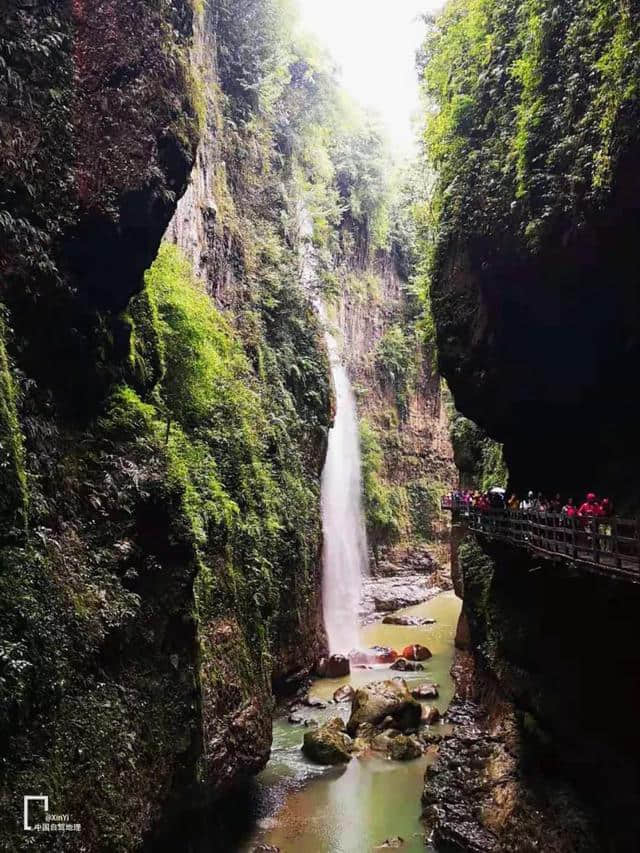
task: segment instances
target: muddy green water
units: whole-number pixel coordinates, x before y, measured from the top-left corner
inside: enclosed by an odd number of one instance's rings
[[[420,800],[429,754],[412,762],[401,763],[375,757],[354,758],[345,768],[322,768],[307,762],[300,750],[305,729],[280,718],[275,721],[272,756],[267,768],[258,778],[256,828],[251,837],[237,849],[243,853],[250,853],[258,843],[274,845],[284,853],[368,853],[389,838],[400,836],[405,842],[401,849],[407,853],[425,851],[424,828],[420,821]],[[454,637],[461,604],[453,593],[445,593],[424,604],[401,611],[408,614],[436,618],[436,624],[422,627],[406,627],[372,624],[361,629],[361,646],[384,645],[400,650],[407,644],[420,643],[432,649],[433,657],[424,664],[424,672],[403,674],[411,687],[432,680],[440,685],[440,698],[435,704],[444,712],[452,699],[454,686],[450,674],[454,650]],[[355,670],[348,679],[316,681],[310,694],[329,699],[338,686],[349,682],[355,686],[399,675],[385,666],[371,670]],[[339,714],[346,719],[350,705],[344,703],[319,711],[308,710],[304,715],[322,720]]]

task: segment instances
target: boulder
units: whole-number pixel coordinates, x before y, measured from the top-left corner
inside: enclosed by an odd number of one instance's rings
[[[398,836],[390,839],[386,839],[383,843],[375,847],[374,850],[385,849],[398,849],[404,846],[404,839]]]
[[[349,659],[354,666],[368,666],[378,664],[392,664],[398,657],[398,653],[394,650],[387,647],[375,646],[365,650],[354,649],[349,654]]]
[[[394,662],[390,668],[397,671],[421,671],[425,669],[420,663],[413,661],[408,661],[405,657],[400,657]]]
[[[343,655],[336,654],[326,658],[321,658],[316,667],[316,674],[321,678],[340,678],[350,675],[350,664],[349,659]]]
[[[377,752],[389,753],[390,752],[393,739],[385,732],[384,732],[377,735],[371,742],[371,748]]]
[[[346,684],[339,688],[334,692],[333,697],[335,702],[339,703],[352,700],[355,693],[354,688],[350,684]]]
[[[432,657],[431,651],[427,648],[418,644],[414,644],[404,648],[401,656],[411,661],[423,661]]]
[[[357,690],[352,701],[351,715],[346,727],[348,734],[355,734],[361,724],[370,723],[375,726],[382,722],[387,717],[392,717],[394,726],[402,731],[419,727],[422,710],[420,703],[412,697],[403,679],[397,678],[392,680],[371,683]]]
[[[304,734],[302,750],[306,757],[317,763],[325,765],[333,765],[347,762],[351,760],[352,739],[345,733],[344,722],[339,718],[335,718],[318,728]]]
[[[424,731],[420,733],[419,737],[422,742],[425,746],[431,746],[439,744],[443,739],[442,734],[428,731]]]
[[[431,618],[424,618],[405,615],[400,615],[392,614],[384,617],[383,624],[402,626],[408,627],[415,626],[421,626],[435,624],[436,620]]]
[[[432,706],[422,706],[421,723],[424,725],[431,725],[439,721],[441,717],[440,711],[436,707]]]
[[[271,845],[266,844],[262,844],[253,848],[253,853],[280,853],[281,848]]]
[[[311,708],[322,709],[326,708],[327,703],[317,698],[310,695],[307,695],[303,700],[304,705]]]
[[[376,736],[377,732],[376,728],[370,723],[364,723],[359,725],[356,732],[356,738],[363,740],[370,741]]]
[[[352,746],[352,753],[361,755],[364,753],[369,751],[371,747],[371,743],[365,739],[356,737],[353,741]]]
[[[392,664],[399,656],[397,652],[391,648],[379,646],[373,646],[370,651],[373,653],[373,663],[378,664]]]
[[[422,747],[419,741],[416,737],[412,736],[399,735],[391,740],[390,755],[393,760],[402,761],[409,761],[422,756]]]
[[[433,683],[427,683],[411,689],[411,693],[414,698],[420,700],[433,699],[438,698],[439,694],[437,685]]]

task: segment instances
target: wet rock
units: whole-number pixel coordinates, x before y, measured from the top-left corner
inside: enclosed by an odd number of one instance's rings
[[[319,728],[305,733],[303,743],[302,750],[306,757],[317,763],[325,765],[333,765],[347,762],[351,760],[352,740],[346,733],[344,723],[341,718],[335,718]]]
[[[390,668],[397,671],[406,671],[404,672],[412,671],[412,672],[425,670],[421,663],[410,661],[403,657],[399,657],[395,662]]]
[[[401,656],[411,661],[423,661],[432,657],[431,651],[426,647],[419,644],[413,644],[404,648]]]
[[[355,694],[355,690],[349,683],[337,689],[333,694],[333,698],[336,703],[339,703],[352,700]]]
[[[290,724],[295,725],[302,725],[305,721],[304,717],[298,713],[291,713],[287,719]]]
[[[308,695],[304,698],[303,703],[306,707],[319,709],[323,709],[327,707],[327,703],[315,697]]]
[[[343,655],[333,655],[327,658],[321,658],[316,667],[316,674],[321,678],[340,678],[350,675],[350,663],[348,658]]]
[[[385,849],[398,849],[404,846],[404,839],[399,836],[390,839],[386,839],[383,843],[375,847],[374,850]]]
[[[424,725],[432,725],[440,720],[441,716],[440,711],[434,706],[423,706],[422,710],[421,723]]]
[[[411,692],[413,697],[419,700],[434,699],[439,697],[438,685],[431,683],[427,683],[411,689]]]
[[[411,627],[409,626],[421,626],[435,624],[436,620],[431,618],[425,618],[403,615],[386,615],[383,620],[383,624]]]
[[[354,666],[366,666],[386,664],[392,664],[398,657],[398,652],[388,647],[374,646],[367,650],[355,649],[349,653],[349,659]]]
[[[377,735],[371,742],[371,748],[377,752],[388,753],[390,752],[393,739],[385,732],[384,732]]]
[[[391,717],[395,727],[403,731],[410,728],[415,728],[419,725],[421,714],[421,705],[411,695],[404,680],[397,678],[392,680],[371,683],[357,690],[352,702],[351,715],[347,724],[347,732],[351,734],[356,732],[362,723],[370,723],[376,726],[387,717]]]
[[[432,585],[433,579],[421,573],[407,571],[396,566],[394,571],[387,576],[377,575],[369,579],[364,586],[360,615],[363,620],[367,621],[377,613],[390,614],[407,607],[423,603],[441,592],[442,588]]]
[[[356,732],[356,737],[364,740],[371,741],[375,737],[377,733],[377,729],[370,723],[364,723],[359,725]]]
[[[420,739],[425,746],[431,746],[439,744],[443,739],[442,734],[434,732],[424,731],[419,734]]]
[[[280,853],[281,848],[272,845],[262,844],[253,849],[253,853]]]
[[[356,753],[360,755],[364,753],[369,751],[371,747],[371,743],[369,741],[362,738],[357,738],[357,737],[353,740],[352,747],[352,753]]]
[[[422,746],[420,742],[416,737],[412,736],[399,735],[391,740],[390,755],[393,760],[402,761],[414,760],[422,755]]]

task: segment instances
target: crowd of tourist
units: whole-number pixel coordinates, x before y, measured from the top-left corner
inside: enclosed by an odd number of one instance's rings
[[[522,500],[517,494],[511,494],[508,498],[505,490],[497,487],[484,492],[465,490],[456,490],[450,495],[453,503],[463,508],[485,511],[493,509],[543,514],[549,513],[563,516],[570,519],[607,518],[613,516],[613,507],[610,498],[599,499],[595,493],[589,492],[579,507],[571,497],[564,501],[559,493],[552,498],[548,498],[541,493],[535,494],[531,490]]]

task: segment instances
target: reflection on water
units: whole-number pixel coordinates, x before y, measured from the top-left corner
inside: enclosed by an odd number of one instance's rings
[[[388,838],[400,836],[406,841],[401,850],[411,853],[425,850],[423,826],[420,821],[420,799],[428,756],[406,763],[393,762],[375,757],[355,758],[344,768],[325,769],[309,763],[299,751],[305,728],[288,724],[284,718],[275,722],[272,760],[257,780],[256,809],[257,827],[250,840],[233,848],[246,853],[259,843],[275,845],[284,853],[367,853]],[[450,674],[454,649],[453,642],[461,604],[453,593],[445,593],[425,604],[406,609],[402,613],[435,618],[437,624],[420,627],[407,627],[373,624],[361,629],[361,646],[384,645],[399,649],[411,643],[420,643],[429,647],[433,653],[423,672],[402,674],[410,685],[433,680],[440,685],[440,699],[435,703],[444,712],[453,695],[453,684]],[[386,666],[371,670],[356,670],[349,679],[317,681],[311,695],[329,699],[339,685],[350,682],[355,686],[398,675]],[[346,703],[304,715],[321,720],[339,714],[346,719],[350,706]]]

